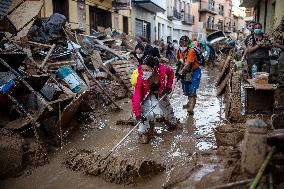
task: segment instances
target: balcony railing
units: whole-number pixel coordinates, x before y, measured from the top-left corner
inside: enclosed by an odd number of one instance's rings
[[[201,6],[199,10],[199,12],[209,12],[213,14],[218,14],[219,10],[215,7],[216,6],[207,2],[201,2]]]
[[[181,14],[174,6],[173,11],[173,19],[175,19],[179,20],[181,18]]]
[[[194,23],[194,19],[196,18],[192,15],[186,14],[184,16],[184,20],[182,22],[185,24],[193,25]]]
[[[226,31],[224,32],[232,32],[232,27],[230,26],[225,26],[224,30]]]
[[[214,24],[214,23],[207,22],[206,25],[206,29],[209,30],[218,30],[217,26],[215,25]]]

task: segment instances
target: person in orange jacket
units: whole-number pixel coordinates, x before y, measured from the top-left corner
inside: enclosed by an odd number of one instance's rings
[[[199,59],[198,61],[197,54],[195,48],[198,48],[190,46],[191,42],[191,40],[186,36],[182,36],[180,40],[180,43],[184,50],[179,54],[177,56],[182,64],[180,68],[178,69],[176,73],[176,78],[181,79],[182,87],[184,94],[184,95],[188,97],[188,102],[182,107],[186,109],[189,114],[193,114],[193,111],[196,103],[196,99],[197,97],[196,92],[199,87],[200,82],[201,78],[201,69],[199,68],[200,64]]]

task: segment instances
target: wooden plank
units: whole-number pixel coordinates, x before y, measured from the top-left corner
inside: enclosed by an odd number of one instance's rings
[[[72,102],[63,109],[60,120],[62,121],[60,122],[58,121],[56,125],[56,128],[59,128],[59,124],[60,126],[60,123],[62,128],[66,127],[66,126],[72,118],[76,112],[79,106],[83,100],[84,98],[88,93],[88,91],[85,91],[79,95],[72,100]]]
[[[87,76],[85,72],[82,72],[82,75],[88,87],[90,87],[90,81]]]
[[[256,83],[253,79],[247,79],[248,82],[253,86],[255,90],[276,90],[277,88],[278,87],[274,84],[260,84]]]
[[[125,64],[129,64],[129,62],[123,61],[115,61],[117,62],[113,62],[112,65],[118,65]]]
[[[113,67],[116,71],[121,72],[128,72],[128,73],[132,72],[135,68],[134,67],[132,68],[128,67],[124,68],[119,68]]]
[[[43,68],[44,68],[44,67],[46,64],[53,51],[56,46],[56,44],[53,44],[49,51],[48,52],[45,58],[42,62],[40,66],[38,67]]]
[[[131,67],[129,65],[125,64],[121,65],[116,65],[112,67],[115,69],[127,68]]]
[[[227,86],[228,80],[229,82],[230,76],[232,74],[228,73],[226,76],[217,87],[217,96],[222,95],[224,93]]]
[[[126,79],[130,80],[132,78],[129,76],[122,76],[124,77],[119,77],[123,80],[128,80]]]
[[[43,1],[25,1],[16,9],[8,15],[7,16],[7,17],[13,24],[17,31],[19,31],[29,23],[32,19],[38,15],[43,5]]]
[[[228,56],[224,64],[221,72],[219,76],[218,77],[216,84],[216,86],[220,85],[222,81],[226,76],[229,72],[230,66],[231,58],[232,57]]]
[[[61,62],[57,62],[47,63],[48,67],[51,68],[58,68],[62,66],[67,65],[76,66],[76,65],[75,61],[63,61]]]
[[[26,117],[20,117],[20,118],[10,122],[6,125],[5,124],[5,128],[14,130],[19,129],[31,123],[32,120],[30,118]]]
[[[94,46],[97,48],[102,49],[109,52],[114,55],[123,60],[123,57],[121,55],[117,54],[118,53],[108,47],[103,45],[95,44]]]

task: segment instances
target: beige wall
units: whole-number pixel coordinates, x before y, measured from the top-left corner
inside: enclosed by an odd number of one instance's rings
[[[95,6],[101,9],[107,10],[112,8],[112,0],[105,0],[101,2],[98,0],[87,0],[85,1],[86,5],[85,9],[86,13],[86,33],[89,34],[90,32],[90,22],[89,7],[91,6]],[[72,28],[77,28],[78,26],[78,18],[77,1],[75,0],[69,0],[69,19]],[[131,11],[129,10],[122,10],[118,12],[119,16],[119,28],[115,28],[120,32],[124,31],[123,30],[123,16],[124,16],[128,17],[128,21],[129,33],[132,34],[132,28]],[[45,0],[45,2],[43,8],[41,12],[41,16],[45,17],[49,17],[53,14],[53,10],[52,1],[50,0]],[[112,24],[114,27],[114,13],[112,13]]]
[[[193,28],[193,33],[197,33],[198,31],[199,14],[199,4],[198,2],[196,3],[192,3],[192,14],[195,18]]]
[[[276,0],[275,11],[275,17],[276,21],[275,26],[278,26],[279,25],[282,18],[284,14],[284,0]]]

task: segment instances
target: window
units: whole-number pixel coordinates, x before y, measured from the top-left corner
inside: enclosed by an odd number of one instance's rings
[[[215,11],[214,10],[215,2],[213,0],[209,0],[208,2],[208,6],[209,10]]]
[[[224,15],[224,6],[223,5],[219,5],[219,13],[220,15]]]
[[[128,17],[124,16],[123,17],[123,32],[126,34],[128,34],[129,30],[128,32],[129,29],[128,22]]]
[[[68,0],[52,0],[53,8],[53,13],[58,13],[63,14],[66,18],[68,22],[69,19],[69,5]]]

